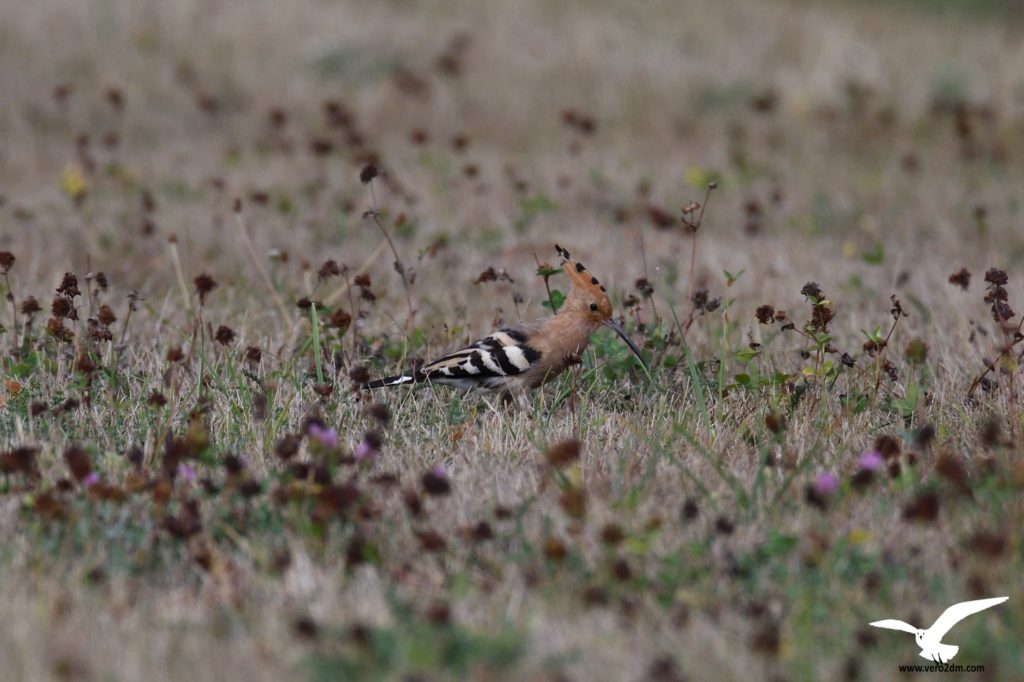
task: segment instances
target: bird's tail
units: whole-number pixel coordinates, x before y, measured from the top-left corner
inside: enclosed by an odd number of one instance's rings
[[[423,379],[422,375],[397,375],[368,382],[362,385],[362,389],[370,389],[394,386],[404,384],[408,384],[417,383]]]

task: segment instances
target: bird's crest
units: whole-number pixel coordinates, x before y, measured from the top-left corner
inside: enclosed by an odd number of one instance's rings
[[[556,244],[555,248],[562,260],[561,264],[564,271],[568,276],[574,287],[586,291],[594,292],[599,297],[607,297],[607,292],[604,286],[600,283],[598,279],[589,272],[582,262],[573,258],[569,252],[564,248]]]

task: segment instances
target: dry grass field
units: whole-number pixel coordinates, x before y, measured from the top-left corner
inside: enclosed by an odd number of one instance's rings
[[[1013,2],[707,0],[631,3],[536,0],[519,2],[124,0],[0,0],[0,348],[0,678],[12,681],[440,679],[519,680],[906,680],[899,664],[924,664],[910,635],[867,626],[884,617],[926,626],[955,601],[1009,595],[1008,603],[962,622],[944,641],[961,646],[955,664],[985,667],[950,679],[1016,680],[1024,668],[1024,429],[1021,319],[1024,303],[1024,18]],[[609,288],[617,314],[645,353],[649,375],[610,332],[600,331],[579,363],[523,405],[437,387],[360,392],[359,381],[405,370],[505,324],[552,314],[568,284],[564,275],[542,276],[558,242],[578,254]]]

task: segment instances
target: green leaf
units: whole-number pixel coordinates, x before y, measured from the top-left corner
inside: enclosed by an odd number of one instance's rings
[[[864,262],[870,265],[881,265],[884,261],[884,245],[878,241],[872,249],[863,253],[862,258]]]
[[[861,332],[868,340],[876,343],[880,343],[883,340],[881,327],[877,326],[874,330],[870,332],[863,330]]]
[[[550,212],[556,210],[557,206],[551,199],[544,195],[539,195],[525,199],[521,201],[521,208],[524,213],[532,214],[544,212]]]
[[[24,361],[10,366],[10,370],[13,375],[20,379],[24,379],[30,376],[36,368],[41,358],[39,353],[35,352],[31,352],[25,356]]]
[[[420,327],[416,327],[409,336],[409,350],[411,351],[416,350],[426,345],[426,331]]]
[[[542,303],[543,306],[550,309],[554,312],[557,312],[564,303],[566,296],[560,290],[552,289],[550,293],[550,300]]]
[[[893,399],[892,404],[893,408],[897,409],[904,418],[910,417],[918,405],[921,399],[921,393],[919,385],[914,381],[906,386],[905,396],[900,399]]]
[[[760,351],[753,349],[748,348],[744,348],[737,351],[736,356],[738,360],[745,363],[748,362],[759,354]]]
[[[406,348],[403,343],[397,342],[395,343],[391,343],[385,346],[381,349],[381,353],[390,360],[396,361],[401,359],[406,353]]]
[[[536,275],[543,277],[550,277],[558,274],[562,272],[561,268],[543,265],[537,268]]]
[[[626,539],[624,546],[625,550],[634,555],[639,556],[645,555],[650,550],[650,538],[643,536],[631,536]]]
[[[769,556],[784,556],[793,550],[798,545],[798,538],[792,535],[782,533],[773,531],[769,533],[768,538],[762,547]]]
[[[734,283],[739,280],[741,276],[745,273],[745,269],[742,269],[738,272],[734,274],[728,271],[723,269],[723,273],[726,278],[727,286],[730,286]]]
[[[315,361],[315,365],[318,383],[323,384],[324,381],[321,360],[320,332],[319,319],[315,303],[311,303],[310,311],[311,315],[312,331],[312,342]]]

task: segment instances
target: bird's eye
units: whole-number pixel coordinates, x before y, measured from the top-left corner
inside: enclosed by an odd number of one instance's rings
[[[591,311],[595,311],[595,313],[598,309],[598,305],[595,303],[591,303],[590,306],[589,305]]]

